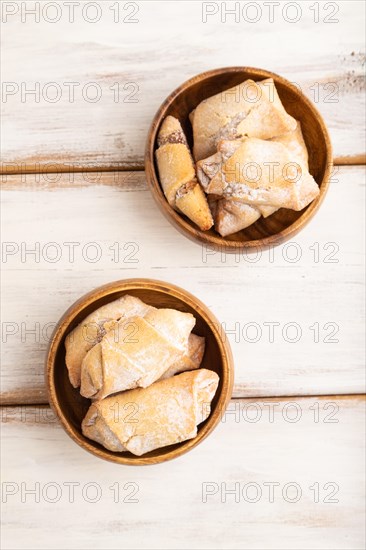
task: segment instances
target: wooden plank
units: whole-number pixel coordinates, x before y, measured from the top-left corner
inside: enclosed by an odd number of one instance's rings
[[[158,107],[171,91],[187,79],[203,71],[222,66],[245,65],[262,67],[281,74],[297,84],[316,104],[323,115],[331,133],[336,160],[356,163],[364,153],[364,35],[363,30],[364,6],[362,2],[313,3],[307,2],[297,8],[288,8],[283,0],[276,9],[271,23],[269,6],[259,2],[258,20],[253,24],[257,14],[243,2],[234,4],[240,13],[225,16],[225,9],[231,9],[228,3],[173,2],[96,2],[97,8],[88,8],[88,2],[82,0],[74,9],[74,22],[70,23],[70,6],[62,1],[57,9],[38,2],[39,16],[27,13],[28,3],[10,3],[3,18],[3,95],[2,102],[3,134],[2,145],[3,159],[2,170],[12,172],[36,171],[38,163],[47,171],[70,172],[86,167],[90,170],[98,168],[129,169],[142,168],[145,140],[150,123]],[[88,22],[94,17],[100,21]]]
[[[3,404],[47,402],[43,376],[44,358],[52,328],[65,310],[81,295],[105,282],[132,277],[147,277],[169,281],[185,288],[201,299],[215,314],[226,330],[234,355],[236,373],[234,392],[235,397],[345,393],[364,392],[363,278],[364,262],[363,212],[365,167],[341,167],[334,173],[329,192],[318,214],[295,240],[269,251],[240,255],[226,255],[203,248],[180,235],[158,211],[139,173],[135,181],[130,174],[119,173],[120,181],[116,186],[110,173],[103,173],[98,185],[82,185],[83,175],[74,176],[78,182],[71,188],[67,183],[68,175],[63,175],[58,186],[50,192],[45,184],[36,184],[28,173],[25,188],[20,176],[11,176],[3,192],[3,266],[2,351],[1,385]],[[344,214],[339,218],[340,204]]]
[[[366,156],[365,154],[361,154],[359,155],[355,155],[340,157],[335,158],[337,166],[338,165],[365,165],[366,163]]]
[[[9,173],[0,175],[1,188],[2,192],[7,191],[51,191],[63,189],[68,189],[72,190],[84,187],[107,186],[113,187],[121,191],[147,191],[147,186],[144,171],[105,171],[99,170],[93,171],[85,170],[69,173],[62,172],[54,173],[49,173],[40,169],[34,173],[11,174]]]
[[[2,409],[2,458],[3,471],[2,494],[2,542],[4,549],[35,548],[33,541],[37,541],[37,548],[108,549],[126,548],[177,549],[191,548],[250,549],[363,549],[365,544],[364,487],[365,400],[360,397],[329,396],[290,400],[244,400],[231,402],[226,416],[210,437],[190,453],[174,461],[144,468],[117,467],[88,454],[69,439],[47,408],[23,407]],[[68,491],[73,483],[74,496]]]

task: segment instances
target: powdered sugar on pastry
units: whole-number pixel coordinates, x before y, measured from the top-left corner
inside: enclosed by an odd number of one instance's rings
[[[216,392],[220,377],[215,372],[205,369],[200,369],[196,371],[183,373],[168,379],[157,382],[144,389],[139,388],[118,394],[92,404],[82,424],[83,434],[113,451],[127,450],[136,455],[140,456],[155,449],[190,439],[197,435],[197,425],[204,421],[209,415],[211,402]],[[125,422],[126,416],[130,411],[130,422]]]
[[[154,309],[147,313],[145,317],[133,317],[125,323],[120,323],[116,328],[105,335],[100,343],[91,350],[85,357],[82,364],[81,385],[80,391],[83,396],[95,399],[101,399],[116,392],[138,387],[146,387],[158,379],[172,366],[181,361],[183,357],[188,355],[188,343],[190,334],[195,322],[193,315],[170,309]]]
[[[139,299],[133,296],[126,294],[120,298],[102,306],[91,313],[72,331],[68,334],[65,340],[66,354],[66,365],[68,369],[70,381],[74,388],[80,386],[81,380],[81,364],[87,352],[100,341],[106,332],[110,330],[111,324],[121,319],[126,319],[135,315],[143,316],[152,308]]]
[[[213,96],[201,102],[196,108],[192,117],[192,122],[194,141],[193,151],[195,160],[198,161],[215,153],[218,142],[223,139],[233,139],[246,136],[267,139],[292,131],[296,128],[296,121],[285,110],[278,95],[272,79],[267,79],[261,82],[257,83],[252,80],[247,80],[236,86]]]

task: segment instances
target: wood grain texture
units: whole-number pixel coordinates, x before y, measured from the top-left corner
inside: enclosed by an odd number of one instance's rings
[[[243,65],[271,70],[298,84],[303,92],[316,103],[329,128],[336,158],[356,160],[365,153],[363,144],[364,94],[364,37],[363,33],[364,7],[362,2],[339,1],[339,12],[332,17],[332,7],[319,2],[319,23],[309,1],[302,6],[299,22],[290,24],[283,15],[284,1],[270,23],[269,9],[262,5],[262,14],[256,23],[246,21],[242,14],[245,1],[238,4],[241,14],[236,22],[234,16],[228,16],[223,23],[221,11],[203,21],[203,2],[137,2],[136,23],[123,22],[132,12],[121,2],[118,22],[114,24],[116,2],[97,2],[101,10],[100,20],[92,25],[81,14],[86,1],[82,0],[75,10],[74,23],[69,23],[69,10],[62,2],[59,22],[50,23],[45,20],[58,16],[51,10],[36,23],[33,15],[22,17],[22,8],[14,15],[9,15],[3,26],[3,81],[7,84],[1,105],[3,117],[2,170],[23,172],[35,170],[38,163],[49,171],[72,171],[85,167],[134,168],[143,166],[143,152],[149,126],[158,107],[171,91],[196,74],[217,67]],[[92,10],[85,13],[89,19],[96,16]],[[31,89],[36,89],[36,95],[26,94]],[[248,12],[248,20],[256,16]],[[287,18],[295,18],[290,11]]]
[[[232,401],[225,419],[202,445],[173,462],[142,468],[130,468],[105,462],[85,452],[67,437],[47,407],[2,408],[3,463],[2,546],[9,549],[58,548],[120,548],[128,542],[128,548],[162,548],[183,549],[187,548],[336,550],[364,548],[364,467],[365,402],[363,398],[331,396],[289,400],[248,400]],[[39,493],[39,502],[35,502],[36,496],[25,492],[34,489]],[[73,503],[68,495],[72,482],[74,492]],[[233,494],[225,493],[236,488],[238,494]],[[270,498],[270,483],[274,493]]]
[[[129,174],[120,173],[120,185],[111,185],[112,174],[103,174],[98,185],[62,186],[68,175],[63,174],[60,186],[53,186],[51,193],[42,183],[38,191],[32,175],[26,175],[26,191],[21,177],[11,176],[3,193],[3,272],[2,283],[3,301],[1,390],[4,403],[45,403],[47,399],[43,376],[44,357],[53,327],[65,310],[80,296],[102,284],[123,278],[148,277],[172,282],[193,293],[212,310],[226,331],[234,354],[235,372],[234,395],[238,397],[340,393],[359,393],[364,391],[363,347],[363,260],[364,239],[363,214],[365,169],[361,167],[336,167],[327,197],[314,220],[291,242],[268,251],[228,256],[218,250],[212,251],[191,242],[174,230],[157,209],[139,173],[137,189],[131,191]]]
[[[109,186],[121,191],[147,191],[147,186],[144,171],[105,171],[99,170],[93,171],[85,170],[67,173],[63,172],[45,172],[40,166],[35,173],[5,174],[0,175],[1,191],[53,191],[63,189],[74,189],[86,187]]]
[[[79,0],[71,24],[67,2],[57,2],[60,18],[55,24],[22,11],[55,3],[6,2],[18,12],[2,20],[2,161],[0,165],[2,196],[2,364],[0,383],[1,414],[2,456],[2,548],[15,549],[151,548],[350,550],[365,548],[364,490],[365,408],[364,389],[364,202],[365,172],[365,163],[364,130],[365,99],[364,2],[302,2],[299,22],[290,24],[283,16],[286,0],[281,0],[272,23],[266,6],[260,2],[262,13],[256,24],[244,20],[245,2],[237,2],[240,12],[237,23],[230,14],[224,22],[223,2],[211,3],[215,14],[202,21],[203,2],[97,2],[86,12],[91,19],[101,9],[99,21],[91,24],[82,13],[89,1]],[[128,277],[148,277],[170,281],[193,293],[212,310],[228,333],[235,364],[234,396],[225,418],[201,445],[174,461],[143,468],[129,468],[104,461],[85,452],[68,437],[47,405],[47,395],[44,380],[44,359],[54,325],[75,299],[102,284]],[[202,71],[232,65],[260,67],[277,73],[298,84],[323,115],[330,133],[336,163],[329,191],[316,217],[292,242],[264,252],[227,256],[219,250],[211,251],[189,241],[172,228],[156,207],[146,186],[143,157],[148,128],[159,106],[172,90]],[[36,87],[39,101],[26,91]],[[46,16],[55,17],[55,7],[49,7]],[[102,97],[93,103],[96,90]]]

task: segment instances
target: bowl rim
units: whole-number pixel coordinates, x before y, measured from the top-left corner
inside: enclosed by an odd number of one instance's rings
[[[279,245],[294,236],[305,227],[318,210],[329,188],[330,178],[333,168],[333,156],[331,140],[326,125],[322,116],[311,100],[291,82],[278,74],[264,69],[247,66],[229,66],[202,72],[192,77],[173,90],[163,102],[155,114],[149,129],[146,141],[144,162],[146,179],[154,200],[163,214],[178,231],[196,243],[227,252],[236,253],[240,251],[263,250],[269,247]],[[162,190],[155,166],[155,145],[158,131],[168,108],[180,93],[193,85],[211,77],[231,73],[239,73],[241,72],[253,73],[258,79],[273,78],[274,82],[279,82],[284,86],[291,89],[304,103],[318,121],[326,147],[326,165],[323,178],[319,185],[320,192],[317,198],[309,204],[297,220],[278,233],[263,238],[246,241],[231,241],[219,235],[212,235],[193,226],[169,205]]]
[[[232,352],[229,342],[218,320],[208,307],[191,293],[171,283],[155,279],[141,278],[131,278],[116,281],[97,287],[79,298],[67,309],[58,322],[52,334],[46,355],[45,364],[45,379],[48,398],[50,406],[66,432],[79,446],[96,456],[117,464],[132,465],[145,465],[161,463],[179,457],[194,448],[210,434],[218,424],[232,396],[234,377],[234,366]],[[54,381],[56,355],[68,331],[70,325],[81,311],[98,300],[119,292],[126,292],[141,289],[153,290],[165,294],[172,294],[198,312],[205,322],[209,324],[219,347],[223,365],[222,386],[215,409],[211,413],[195,438],[181,442],[179,447],[175,448],[160,456],[147,457],[142,456],[131,458],[119,453],[112,454],[106,449],[96,448],[92,442],[82,439],[80,432],[69,423],[63,411],[63,407],[60,403]],[[224,340],[221,334],[225,335]]]

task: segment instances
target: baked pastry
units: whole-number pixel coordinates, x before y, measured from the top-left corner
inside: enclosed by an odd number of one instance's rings
[[[208,205],[207,199],[199,183],[195,180],[183,185],[176,194],[176,208],[194,222],[201,230],[207,230],[211,228],[213,224],[213,220],[211,212]]]
[[[155,449],[194,438],[197,434],[197,425],[204,421],[209,415],[211,402],[217,389],[219,378],[215,372],[205,369],[199,369],[196,371],[183,373],[173,377],[155,383],[144,389],[136,389],[117,394],[92,404],[87,413],[82,423],[82,431],[85,436],[95,441],[114,452],[124,452],[129,451],[135,455],[140,456]]]
[[[260,216],[267,217],[276,211],[280,207],[266,204],[246,204],[240,200],[235,200],[229,197],[218,200],[216,194],[216,201],[209,201],[215,222],[215,229],[224,237],[247,227],[256,221]],[[220,172],[224,164],[231,158],[241,145],[248,138],[233,140],[223,140],[219,142],[217,152],[213,155],[196,163],[198,178],[206,192],[215,191],[210,184],[215,175]],[[284,135],[275,137],[269,141],[279,143],[285,146],[291,157],[291,162],[299,165],[305,173],[308,171],[308,155],[305,143],[302,134],[300,122],[298,122],[295,130]],[[270,175],[267,164],[267,173],[268,181]],[[317,194],[315,187],[313,191]],[[213,203],[215,206],[213,210]]]
[[[158,137],[158,148],[156,151],[156,157],[160,179],[163,191],[170,205],[175,209],[181,212],[190,219],[203,230],[208,230],[213,225],[213,221],[206,197],[196,178],[195,170],[192,158],[185,135],[179,121],[172,116],[168,116],[163,122]]]
[[[294,131],[276,137],[271,140],[283,144],[291,154],[292,161],[296,162],[308,170],[308,152],[304,141],[300,122],[297,120],[297,125]],[[265,218],[274,213],[279,208],[272,206],[263,205],[258,207],[261,214]]]
[[[89,350],[96,346],[108,332],[115,334],[118,324],[128,322],[131,317],[138,316],[143,317],[147,312],[157,310],[153,306],[149,306],[137,298],[129,295],[124,296],[99,308],[92,313],[67,336],[65,341],[66,353],[66,364],[68,369],[70,381],[73,387],[79,387],[81,383],[81,372],[82,362]],[[185,354],[163,374],[164,378],[186,370],[193,370],[200,366],[205,350],[205,338],[192,333],[188,337],[188,348]],[[133,331],[135,327],[131,324],[126,326]]]
[[[201,160],[196,163],[197,177],[203,188],[207,193],[209,183],[216,173],[220,170],[222,166],[235,152],[246,138],[233,140],[220,140],[217,146],[217,152],[209,157]],[[308,169],[308,152],[302,134],[300,121],[297,121],[296,129],[288,133],[271,139],[270,141],[281,143],[287,148],[291,155],[292,161],[300,164]]]
[[[286,112],[278,95],[273,79],[269,78],[259,82],[248,80],[234,87],[213,96],[201,102],[191,114],[190,119],[192,124],[194,141],[193,153],[196,161],[206,158],[215,153],[219,141],[237,139],[245,136],[263,139],[269,139],[293,131],[296,127],[296,120]]]
[[[132,317],[126,322],[120,322],[102,338],[101,342],[95,345],[86,355],[82,363],[81,382],[80,394],[87,398],[100,399],[117,392],[139,387],[146,387],[156,381],[169,369],[173,366],[182,363],[183,357],[188,355],[188,342],[191,331],[195,323],[195,318],[189,313],[185,313],[171,309],[152,309],[143,317]]]
[[[286,147],[290,154],[292,161],[298,162],[301,166],[305,166],[308,170],[309,167],[308,162],[308,153],[305,142],[303,136],[300,122],[296,120],[297,124],[295,130],[271,139],[271,140],[276,142],[281,143]]]
[[[255,206],[246,204],[245,203],[220,197],[220,195],[209,194],[208,199],[209,205],[214,219],[215,229],[220,235],[224,237],[230,235],[248,227],[260,218],[261,214],[260,209]],[[197,176],[203,187],[207,191],[212,178],[220,171],[222,166],[233,154],[240,145],[241,140],[222,140],[218,145],[218,151],[212,156],[197,162],[196,166],[197,170]]]
[[[221,165],[220,169],[210,181],[206,188],[208,193],[213,193],[222,197],[243,202],[250,205],[259,206],[285,207],[295,210],[301,210],[311,202],[319,193],[319,189],[314,179],[309,173],[305,166],[293,161],[293,158],[287,148],[281,143],[253,138],[244,138],[229,159]]]
[[[105,305],[99,308],[90,314],[72,331],[67,335],[65,340],[66,354],[66,364],[68,371],[71,384],[76,388],[80,386],[81,380],[81,364],[86,354],[95,344],[101,340],[104,335],[110,328],[112,323],[121,319],[127,320],[130,317],[138,315],[142,317],[152,308],[139,299],[129,295],[125,295],[120,298]]]
[[[224,237],[248,227],[262,216],[266,218],[282,207],[295,210],[303,210],[319,193],[319,187],[309,172],[307,151],[299,122],[285,111],[272,77],[258,82],[249,79],[202,101],[189,115],[194,137],[193,153],[196,163],[196,177],[187,141],[179,122],[169,115],[163,122],[158,138],[159,148],[156,153],[161,183],[170,204],[191,219],[203,230],[211,226],[213,221],[217,232]]]
[[[261,217],[261,213],[259,209],[251,205],[238,201],[224,198],[217,201],[217,206],[214,217],[215,223],[215,228],[221,236],[225,237],[226,236],[237,232],[251,225]]]
[[[217,146],[217,152],[206,158],[201,160],[196,163],[197,177],[206,193],[208,193],[208,187],[211,181],[217,173],[221,170],[222,166],[234,153],[241,143],[241,140],[221,140]]]
[[[166,370],[160,378],[160,380],[167,378],[179,373],[189,370],[194,370],[199,368],[203,358],[205,350],[205,338],[192,333],[188,337],[188,350],[182,356],[179,360]]]

